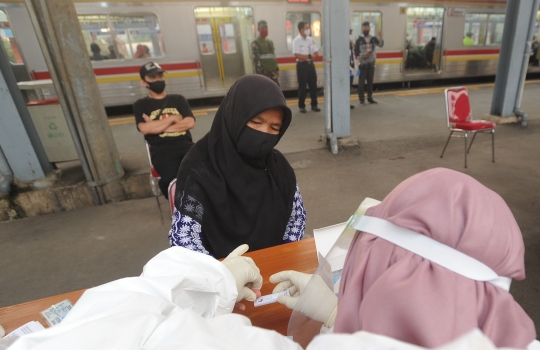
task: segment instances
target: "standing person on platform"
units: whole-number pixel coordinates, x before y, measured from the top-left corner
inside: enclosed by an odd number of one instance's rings
[[[176,177],[180,163],[193,144],[189,130],[195,127],[195,119],[187,101],[181,94],[168,94],[165,90],[164,71],[156,62],[149,62],[140,67],[141,85],[148,89],[149,95],[136,101],[133,107],[137,128],[144,136],[150,147],[151,158],[152,164],[160,176],[159,187],[164,196],[168,199],[168,187],[171,181]]]
[[[273,80],[279,87],[279,74],[280,76],[279,67],[276,58],[274,45],[272,40],[267,39],[268,33],[268,26],[265,20],[258,21],[259,36],[251,44],[253,60],[253,64],[256,74],[263,75]]]
[[[318,49],[310,35],[310,27],[308,23],[302,21],[298,23],[299,35],[292,41],[293,53],[297,60],[296,66],[298,83],[299,87],[298,94],[299,101],[298,105],[301,113],[306,113],[305,104],[306,92],[306,83],[309,88],[311,101],[311,110],[314,111],[319,112],[317,97],[317,76],[313,60],[318,56]]]
[[[294,171],[284,156],[274,148],[287,129],[291,121],[291,112],[280,88],[269,78],[259,75],[251,74],[238,79],[230,89],[220,105],[209,133],[199,140],[186,156],[178,172],[173,216],[169,239],[171,246],[180,246],[219,258],[223,258],[238,245],[245,243],[255,250],[301,240],[304,234],[306,214]]]
[[[375,69],[376,55],[376,46],[383,47],[384,42],[379,31],[379,36],[381,39],[370,35],[370,23],[366,21],[362,25],[362,33],[357,40],[355,46],[355,54],[358,58],[359,62],[360,74],[358,88],[360,104],[365,105],[364,96],[364,84],[367,79],[367,97],[369,103],[374,104],[378,103],[372,98],[373,88],[373,82]]]

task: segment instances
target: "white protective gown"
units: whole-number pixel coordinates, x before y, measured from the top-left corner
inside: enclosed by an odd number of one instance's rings
[[[0,349],[20,350],[25,349],[123,349],[214,349],[301,350],[300,346],[277,332],[252,326],[248,317],[231,313],[236,301],[237,293],[234,277],[223,264],[209,256],[180,247],[172,247],[160,253],[146,264],[141,276],[121,279],[87,290],[62,322],[52,328],[20,338],[13,343],[7,339],[0,341]],[[386,337],[365,332],[357,332],[353,334],[327,334],[317,336],[309,345],[307,350],[342,349],[392,349],[415,350],[424,349]],[[478,329],[474,331],[439,349],[469,349],[490,350],[496,348]]]
[[[60,324],[41,332],[22,337],[8,348],[13,350],[26,349],[200,349],[302,349],[299,345],[276,332],[252,326],[248,317],[231,313],[236,302],[237,292],[234,277],[223,264],[209,256],[179,247],[172,247],[158,254],[145,265],[141,276],[121,279],[87,290]]]

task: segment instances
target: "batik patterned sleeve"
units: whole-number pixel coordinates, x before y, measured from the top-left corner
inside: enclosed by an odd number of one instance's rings
[[[171,246],[180,246],[190,250],[200,252],[209,255],[209,252],[204,247],[202,241],[204,236],[201,225],[191,217],[181,214],[175,207],[172,219],[172,226],[169,232],[168,237]]]
[[[296,185],[296,190],[293,201],[293,207],[292,212],[283,237],[283,243],[294,242],[303,239],[306,222],[306,212],[298,185]]]

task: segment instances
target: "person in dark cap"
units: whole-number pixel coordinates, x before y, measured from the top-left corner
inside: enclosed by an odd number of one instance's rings
[[[258,21],[259,36],[251,44],[253,60],[253,64],[256,74],[261,74],[273,80],[279,87],[279,67],[276,59],[274,45],[271,39],[267,39],[268,33],[268,26],[265,20]]]
[[[101,49],[98,44],[94,43],[91,43],[90,48],[92,54],[90,57],[90,59],[96,61],[100,61],[106,59],[106,57],[100,54]]]
[[[164,196],[168,199],[168,187],[171,181],[175,178],[182,160],[193,144],[189,130],[195,127],[195,119],[187,101],[181,94],[168,94],[165,89],[164,71],[157,62],[149,62],[140,67],[141,85],[148,89],[148,96],[137,100],[133,107],[137,128],[144,136],[150,147],[151,158],[152,164],[160,176],[159,186]]]

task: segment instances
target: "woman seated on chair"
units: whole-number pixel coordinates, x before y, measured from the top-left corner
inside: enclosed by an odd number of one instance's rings
[[[189,249],[222,258],[239,245],[247,243],[252,251],[302,239],[304,233],[306,214],[293,169],[283,155],[274,148],[287,129],[291,121],[291,112],[280,89],[272,80],[260,75],[248,75],[239,79],[229,90],[218,110],[209,133],[196,143],[184,158],[178,171],[172,226],[168,236],[171,246],[182,246]]]

